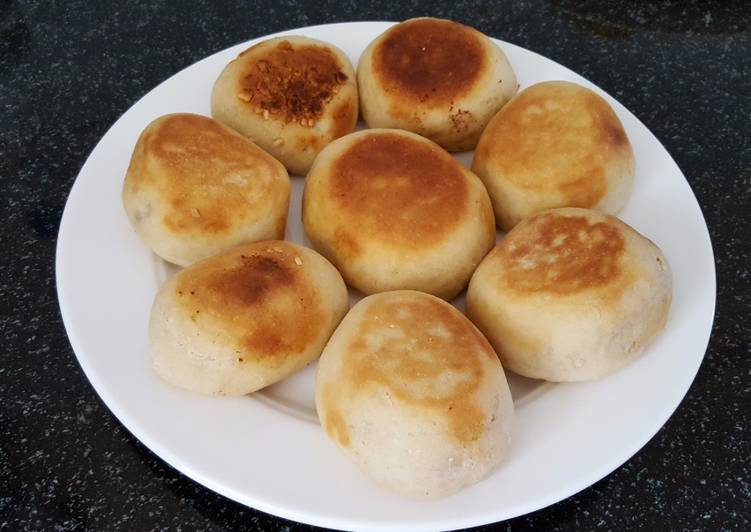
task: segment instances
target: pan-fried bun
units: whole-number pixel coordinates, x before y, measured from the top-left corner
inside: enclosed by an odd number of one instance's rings
[[[414,18],[393,26],[373,41],[363,53],[358,64],[358,83],[360,90],[360,103],[364,120],[372,128],[396,128],[409,130],[427,137],[450,151],[466,151],[474,148],[483,129],[492,116],[516,93],[518,86],[514,73],[502,50],[488,38],[477,30],[452,21],[432,18]]]
[[[247,136],[283,163],[293,175],[305,175],[318,152],[331,141],[354,130],[358,115],[358,95],[354,69],[344,53],[332,45],[302,36],[288,36],[265,40],[244,51],[224,69],[215,83],[211,99],[212,117]]]
[[[485,259],[474,274],[468,289],[467,314],[494,346],[506,368],[524,376],[555,381],[579,381],[599,378],[626,366],[641,355],[646,347],[665,326],[672,297],[672,278],[667,260],[655,244],[615,217],[592,210],[565,208],[541,212],[518,224]]]
[[[157,294],[152,308],[150,324],[150,343],[155,371],[160,377],[174,385],[203,394],[238,395],[250,393],[284,378],[317,358],[348,307],[347,291],[341,276],[331,264],[313,250],[283,241],[267,241],[239,246],[182,270],[165,283]]]
[[[350,285],[365,293],[402,289],[421,290],[449,300],[464,288],[476,266],[494,244],[495,232],[492,209],[487,193],[479,179],[433,142],[407,131],[371,129],[351,134],[332,143],[321,152],[307,178],[303,200],[303,222],[305,231],[315,248],[335,264]]]
[[[342,321],[320,357],[316,382],[316,405],[321,424],[329,437],[375,481],[402,494],[418,498],[436,498],[449,495],[484,478],[496,468],[508,452],[513,418],[513,404],[505,376],[497,356],[482,334],[456,309],[438,298],[416,291],[395,291],[370,296],[360,301]]]
[[[474,155],[472,169],[484,182],[490,195],[499,227],[506,231],[528,216],[549,208],[568,207],[590,208],[613,214],[618,213],[630,195],[634,173],[634,159],[631,145],[620,121],[608,103],[593,91],[570,82],[553,81],[536,84],[522,91],[496,114],[483,132]]]
[[[147,126],[136,144],[123,186],[122,197],[126,212],[136,232],[155,253],[169,262],[185,266],[241,243],[284,237],[290,194],[289,178],[284,166],[247,139],[210,118],[198,115],[181,113],[161,116]]]

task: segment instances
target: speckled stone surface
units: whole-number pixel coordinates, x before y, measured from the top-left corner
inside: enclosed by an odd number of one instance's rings
[[[718,288],[717,317],[706,358],[690,393],[663,429],[632,459],[597,484],[552,507],[480,530],[751,530],[751,356],[749,211],[751,206],[751,7],[747,2],[682,1],[643,3],[616,1],[533,0],[508,2],[433,1],[414,0],[386,9],[355,1],[268,2],[53,2],[0,0],[0,346],[0,530],[284,530],[308,528],[244,507],[215,494],[173,470],[130,435],[101,403],[79,368],[61,323],[55,290],[54,254],[57,230],[68,191],[89,152],[114,121],[154,85],[201,58],[235,43],[283,29],[327,22],[355,20],[396,20],[426,14],[459,20],[561,62],[598,84],[632,110],[662,141],[684,171],[705,213],[716,253]]]

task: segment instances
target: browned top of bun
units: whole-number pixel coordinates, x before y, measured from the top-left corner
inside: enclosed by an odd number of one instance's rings
[[[492,253],[502,266],[504,285],[516,292],[544,292],[560,295],[571,294],[595,288],[618,288],[629,275],[622,260],[626,246],[623,231],[626,226],[612,216],[601,214],[591,215],[581,209],[566,209],[562,212],[547,211],[532,217],[516,226],[502,241]]]
[[[557,188],[568,200],[569,204],[579,207],[592,207],[606,194],[608,185],[605,179],[606,167],[621,159],[629,161],[631,150],[628,139],[618,118],[608,103],[596,93],[573,83],[556,81],[536,84],[522,91],[491,120],[477,149],[477,157],[486,160],[507,180],[527,190]]]
[[[330,196],[357,228],[359,238],[387,239],[393,244],[409,246],[440,241],[451,230],[466,211],[469,186],[458,162],[432,142],[405,133],[373,130],[362,135],[335,159],[330,170]]]
[[[445,416],[450,435],[461,443],[469,443],[478,439],[484,432],[486,425],[486,415],[473,397],[486,378],[487,367],[482,362],[483,357],[496,358],[496,354],[485,338],[462,314],[448,304],[434,297],[417,292],[403,291],[377,295],[365,312],[350,342],[344,349],[343,370],[349,389],[330,385],[324,395],[327,411],[327,431],[335,436],[342,445],[349,445],[349,434],[341,416],[337,414],[337,402],[348,400],[340,394],[367,393],[373,385],[383,387],[395,398],[412,406],[431,410]]]
[[[387,90],[405,98],[416,100],[425,105],[443,105],[469,92],[486,67],[486,57],[480,34],[468,27],[452,21],[429,18],[423,18],[406,21],[390,28],[376,46],[373,55],[373,66],[374,74]]]
[[[207,117],[193,114],[172,114],[159,118],[147,127],[138,142],[128,175],[129,185],[134,191],[143,186],[153,189],[169,207],[162,222],[174,233],[201,234],[223,233],[233,226],[256,216],[270,193],[272,183],[286,173],[280,163],[247,139]]]
[[[326,104],[331,101],[348,78],[342,69],[341,63],[331,48],[321,44],[294,42],[284,39],[276,40],[260,42],[242,53],[238,59],[242,64],[242,70],[239,76],[240,90],[238,97],[259,113],[289,122],[294,122],[309,126],[322,115]]]
[[[303,260],[294,247],[284,242],[274,241],[243,245],[199,263],[182,272],[175,286],[176,298],[193,321],[200,323],[205,320],[215,329],[222,330],[228,341],[236,346],[240,363],[249,355],[270,364],[283,362],[277,358],[302,353],[318,334],[326,319],[320,295],[302,267]]]

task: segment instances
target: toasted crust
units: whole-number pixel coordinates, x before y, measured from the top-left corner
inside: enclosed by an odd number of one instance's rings
[[[320,419],[327,434],[352,456],[367,472],[392,489],[417,497],[434,497],[447,495],[483,477],[498,465],[507,451],[512,411],[510,393],[497,356],[482,334],[456,309],[435,297],[413,291],[395,291],[368,297],[360,302],[344,320],[322,355],[316,385],[316,400]],[[376,422],[367,416],[378,408],[384,409]],[[428,434],[420,434],[425,425],[432,427]],[[387,440],[387,449],[379,448]],[[388,417],[390,422],[378,423]]]
[[[123,191],[124,206],[136,231],[157,254],[169,261],[184,266],[242,242],[283,237],[290,194],[290,185],[287,173],[281,164],[247,139],[210,118],[193,114],[181,113],[162,116],[148,125],[137,142],[125,179]]]
[[[442,107],[464,96],[472,91],[488,67],[483,37],[471,28],[448,20],[425,18],[398,24],[386,32],[373,53],[373,70],[375,76],[387,91],[393,94],[394,98],[406,102],[411,100],[413,104],[422,104],[428,107]]]
[[[332,45],[305,37],[294,36],[276,38],[263,41],[244,51],[223,70],[216,83],[212,95],[212,114],[216,119],[249,137],[280,160],[293,174],[304,175],[319,151],[331,141],[352,131],[356,124],[358,113],[357,89],[354,70],[345,55]]]
[[[512,97],[518,88],[515,76],[505,56],[498,46],[477,30],[452,21],[432,18],[415,18],[393,26],[372,42],[361,56],[358,66],[358,80],[363,117],[371,128],[399,128],[415,132],[433,140],[449,151],[462,151],[474,148],[482,130],[496,111]]]
[[[584,380],[598,378],[620,369],[641,355],[648,344],[665,325],[672,294],[671,274],[667,261],[657,246],[615,217],[587,209],[566,208],[544,211],[518,224],[483,261],[473,276],[467,294],[467,314],[493,344],[505,367],[528,377],[559,381]]]
[[[347,304],[346,289],[340,276],[326,260],[311,250],[282,241],[269,241],[240,246],[183,270],[166,283],[157,296],[151,317],[151,341],[156,372],[162,377],[176,385],[202,393],[235,395],[249,393],[283,378],[316,358],[346,310]]]
[[[355,218],[355,226],[350,227],[363,238],[380,240],[407,247],[444,240],[466,213],[469,184],[464,172],[451,156],[436,146],[399,132],[367,132],[350,141],[349,145],[335,160],[329,172],[330,197],[339,212],[349,218]]]
[[[308,176],[303,201],[303,221],[306,233],[314,245],[342,271],[347,282],[366,293],[402,288],[420,289],[445,298],[453,297],[463,288],[477,263],[493,245],[495,233],[489,199],[479,180],[437,145],[412,133],[395,130],[367,130],[349,135],[333,143],[322,152]]]
[[[594,222],[586,216],[566,216],[556,212],[544,212],[534,216],[509,238],[502,241],[495,251],[501,264],[506,288],[521,293],[537,293],[570,294],[580,291],[616,285],[628,280],[628,274],[620,262],[626,248],[621,227],[609,219]]]
[[[352,393],[369,393],[368,386],[384,387],[391,395],[407,404],[434,410],[437,417],[445,421],[448,437],[460,444],[466,444],[478,440],[485,429],[486,417],[474,401],[473,395],[486,377],[482,357],[496,358],[496,353],[476,328],[447,303],[433,298],[415,295],[382,298],[361,316],[357,334],[344,348],[346,355],[344,370]],[[335,400],[330,392],[324,399],[323,407],[334,412],[352,395],[340,393]],[[348,438],[345,427],[335,427],[324,424],[325,428],[339,439],[340,444],[346,445]],[[445,386],[446,381],[452,382],[454,386]]]
[[[478,143],[472,168],[488,187],[499,226],[506,231],[527,216],[548,208],[561,207],[595,208],[613,214],[618,212],[628,198],[634,173],[634,161],[631,146],[619,119],[606,101],[590,90],[570,82],[553,81],[536,84],[522,91],[491,120]]]
[[[298,44],[295,48],[289,40],[281,40],[274,46],[256,45],[240,54],[239,90],[238,97],[250,106],[270,113],[277,120],[282,120],[286,123],[320,119],[326,106],[349,78],[342,70],[339,59],[329,47],[313,44]],[[264,53],[259,53],[259,48],[264,49]],[[249,56],[246,62],[242,60]]]

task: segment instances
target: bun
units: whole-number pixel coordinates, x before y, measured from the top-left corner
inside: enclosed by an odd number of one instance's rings
[[[492,200],[498,226],[506,232],[526,217],[549,208],[568,207],[591,208],[613,214],[618,213],[630,195],[634,173],[634,159],[630,143],[621,123],[609,104],[593,91],[570,82],[555,81],[536,84],[521,92],[495,115],[483,132],[474,155],[472,169],[484,182]]]
[[[155,253],[169,262],[185,266],[241,243],[284,237],[290,194],[290,182],[286,171],[280,163],[245,138],[208,117],[183,113],[161,116],[147,126],[136,144],[123,186],[122,197],[125,210],[136,232]]]
[[[344,53],[332,45],[302,36],[289,36],[265,40],[244,51],[224,69],[215,83],[211,101],[212,115],[221,122],[245,135],[282,162],[293,175],[305,175],[317,154],[329,142],[354,130],[358,115],[358,95],[354,70]]]
[[[671,272],[665,257],[656,245],[617,218],[592,210],[566,208],[542,212],[518,224],[482,262],[473,276],[467,292],[467,314],[487,337],[498,353],[505,368],[527,377],[557,381],[578,381],[600,378],[626,366],[641,355],[646,347],[665,326],[672,296]]]
[[[250,393],[284,378],[301,368],[319,356],[330,335],[348,309],[348,295],[341,276],[329,262],[312,250],[283,241],[269,241],[242,245],[182,270],[164,284],[157,295],[152,308],[150,324],[150,342],[156,374],[176,386],[204,394],[239,395]]]
[[[431,139],[449,151],[466,151],[474,148],[483,129],[492,116],[516,93],[518,86],[515,75],[502,50],[483,34],[474,29],[452,21],[432,18],[414,18],[393,26],[373,41],[361,55],[357,73],[360,90],[360,103],[364,120],[371,128],[397,128],[411,131]]]
[[[369,296],[356,304],[337,329],[320,358],[316,382],[316,402],[318,414],[326,434],[375,481],[402,494],[418,498],[435,498],[449,495],[485,477],[496,468],[508,452],[513,414],[513,403],[501,364],[488,342],[457,309],[435,297],[415,291],[396,291]]]
[[[448,299],[455,297],[465,286],[478,263],[494,244],[495,232],[492,210],[487,193],[478,178],[437,145],[415,134],[404,131],[371,129],[351,134],[332,143],[321,152],[307,178],[303,200],[303,226],[312,244],[340,270],[348,284],[367,294],[398,289],[416,289]]]

